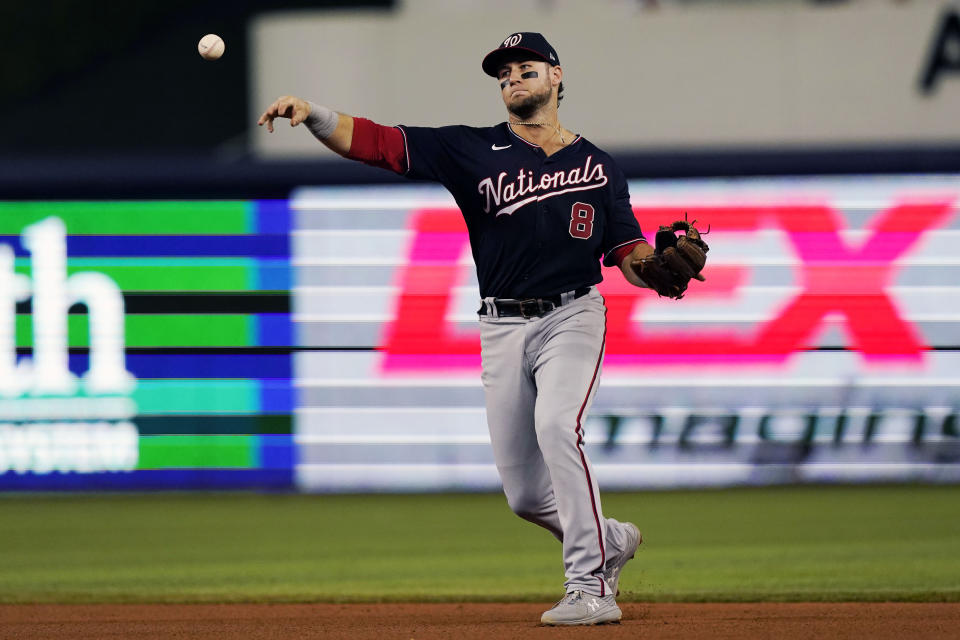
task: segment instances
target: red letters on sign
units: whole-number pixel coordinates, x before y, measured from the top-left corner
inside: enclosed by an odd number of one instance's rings
[[[919,361],[927,348],[915,326],[902,316],[886,290],[898,270],[897,260],[913,250],[924,233],[945,223],[953,207],[949,199],[901,202],[876,215],[866,230],[867,238],[856,245],[843,241],[843,218],[830,206],[814,204],[683,208],[691,218],[709,224],[713,233],[750,232],[773,226],[782,229],[800,261],[797,281],[802,289],[770,318],[746,332],[703,329],[645,334],[641,325],[632,319],[638,306],[658,300],[653,293],[627,284],[616,269],[607,269],[600,287],[608,305],[606,365],[666,364],[752,364],[784,361],[793,353],[811,347],[827,316],[841,317],[850,340],[849,346],[869,361]],[[414,238],[409,253],[409,262],[398,271],[399,294],[395,320],[387,326],[382,348],[386,370],[416,370],[479,366],[479,332],[457,333],[446,319],[452,292],[464,268],[456,263],[467,248],[467,234],[458,210],[422,210],[413,217]],[[750,273],[745,266],[707,264],[705,283],[694,283],[685,299],[734,298]],[[644,207],[634,209],[642,229],[656,229],[663,221],[675,219],[681,211],[676,208]],[[573,213],[571,231],[579,221]]]
[[[924,232],[944,222],[952,207],[949,201],[899,204],[877,215],[869,227],[870,237],[856,250],[846,245],[840,235],[842,220],[834,209],[821,205],[687,209],[691,218],[709,222],[716,231],[759,229],[765,217],[784,230],[801,261],[799,279],[803,290],[774,316],[749,335],[708,337],[675,335],[644,339],[628,319],[631,312],[617,314],[624,324],[608,328],[608,354],[617,354],[606,362],[613,364],[632,354],[648,359],[675,362],[688,357],[694,362],[721,362],[725,364],[783,361],[793,352],[807,348],[828,313],[840,314],[851,337],[851,347],[868,359],[919,360],[926,348],[913,325],[901,317],[884,289],[894,278],[895,259],[910,251]],[[717,276],[708,266],[706,287],[691,288],[692,295],[716,295],[742,274]],[[676,210],[648,208],[636,211],[641,227],[652,228],[654,221],[676,218]],[[624,337],[615,347],[614,336]],[[608,305],[627,302],[622,299]]]
[[[400,292],[394,312],[394,320],[386,325],[382,349],[385,353],[384,368],[388,370],[413,370],[476,367],[479,362],[479,341],[478,332],[458,336],[445,318],[462,267],[457,264],[461,256],[468,248],[468,235],[460,212],[454,209],[420,210],[413,217],[413,239],[410,246],[408,263],[397,270],[397,282]]]

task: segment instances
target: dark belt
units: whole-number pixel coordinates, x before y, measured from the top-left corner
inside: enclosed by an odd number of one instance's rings
[[[527,318],[543,316],[562,305],[561,294],[539,298],[520,299],[502,299],[498,298],[493,301],[499,317],[522,317]],[[590,292],[591,287],[584,287],[574,290],[573,300],[582,297]],[[477,313],[482,316],[487,314],[486,303],[483,303]]]

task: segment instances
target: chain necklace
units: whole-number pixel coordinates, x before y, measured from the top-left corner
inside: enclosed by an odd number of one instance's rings
[[[542,121],[538,122],[532,121],[520,121],[516,122],[508,122],[512,126],[516,125],[531,126],[541,126],[547,127],[551,126],[547,123]],[[562,132],[561,128],[558,122],[555,128],[555,132],[559,137],[562,144],[566,144]]]

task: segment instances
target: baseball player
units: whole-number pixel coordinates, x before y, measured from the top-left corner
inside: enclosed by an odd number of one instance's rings
[[[609,155],[559,123],[558,109],[563,92],[563,74],[557,52],[540,33],[513,33],[482,60],[482,71],[496,79],[509,118],[494,127],[387,127],[290,96],[279,97],[262,115],[257,123],[272,131],[275,117],[289,118],[292,127],[303,122],[318,139],[338,154],[414,178],[440,182],[452,193],[466,221],[482,299],[479,312],[486,411],[494,456],[509,506],[518,515],[545,528],[562,542],[566,595],[540,618],[547,625],[586,625],[620,621],[621,612],[615,600],[621,570],[642,542],[636,525],[604,517],[596,478],[585,452],[583,425],[597,388],[604,351],[606,308],[595,286],[602,279],[600,263],[619,266],[627,280],[636,286],[648,286],[639,274],[654,250],[646,241],[632,212],[626,179]]]

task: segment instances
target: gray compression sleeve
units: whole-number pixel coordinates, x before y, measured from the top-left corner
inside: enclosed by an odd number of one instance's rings
[[[314,136],[321,141],[326,139],[333,133],[337,126],[339,119],[339,115],[335,112],[326,107],[310,102],[311,111],[304,123]]]

